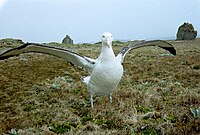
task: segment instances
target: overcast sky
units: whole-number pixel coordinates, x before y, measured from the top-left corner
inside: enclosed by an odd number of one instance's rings
[[[14,38],[19,38],[26,42],[53,42],[51,41],[61,42],[64,37],[67,34],[71,36],[75,43],[98,42],[102,33],[108,31],[112,33],[115,39],[133,39],[131,40],[140,39],[160,39],[168,37],[175,37],[178,27],[185,22],[191,22],[197,31],[200,32],[200,0],[0,0],[0,38],[5,38],[9,37]]]

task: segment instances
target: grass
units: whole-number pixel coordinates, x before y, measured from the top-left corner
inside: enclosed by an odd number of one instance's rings
[[[78,68],[73,66],[61,59],[52,56],[40,54],[23,54],[18,57],[14,57],[0,62],[0,134],[4,133],[11,134],[91,134],[136,134],[140,135],[151,134],[198,134],[200,131],[200,121],[198,109],[200,105],[200,38],[193,41],[169,41],[177,49],[177,56],[174,57],[162,54],[168,53],[160,48],[152,47],[140,48],[129,53],[123,65],[125,69],[123,79],[113,95],[113,102],[111,105],[107,97],[95,97],[94,102],[94,109],[91,110],[88,93],[85,85],[81,82],[80,78],[87,75],[87,73]],[[90,45],[68,45],[55,44],[63,47],[71,49],[81,54],[95,58],[99,55],[100,44]],[[0,50],[14,47],[20,44],[18,39],[17,44],[9,40],[8,47],[5,40],[0,45]],[[125,45],[130,43],[115,43],[114,50],[116,53]]]

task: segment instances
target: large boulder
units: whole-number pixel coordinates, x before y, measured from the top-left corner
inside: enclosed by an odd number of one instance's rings
[[[62,41],[63,44],[73,44],[73,40],[71,39],[69,35],[66,35],[66,36]]]
[[[189,23],[185,23],[179,27],[178,30],[176,37],[177,35],[177,40],[191,40],[195,39],[197,35],[197,31],[195,30],[194,29],[193,25]]]

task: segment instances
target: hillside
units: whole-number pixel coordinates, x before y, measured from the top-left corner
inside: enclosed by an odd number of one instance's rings
[[[156,47],[147,47],[134,50],[127,55],[124,65],[124,74],[123,79],[113,95],[113,102],[111,105],[106,97],[95,97],[94,102],[94,109],[91,110],[88,93],[85,85],[81,82],[80,78],[88,75],[81,68],[75,67],[61,59],[47,55],[35,53],[23,54],[19,56],[0,61],[0,130],[0,134],[5,133],[12,133],[16,132],[20,134],[56,134],[60,133],[69,134],[137,134],[200,134],[200,116],[191,113],[200,107],[200,38],[193,41],[168,41],[177,49],[177,56],[169,56],[166,51]],[[52,45],[61,46],[65,48],[69,48],[83,55],[95,58],[99,55],[100,44],[92,45],[70,45],[50,44]],[[23,43],[19,40],[14,42],[10,41],[0,42],[0,53],[9,48],[18,46]],[[113,47],[116,53],[124,46],[130,43],[115,43]]]

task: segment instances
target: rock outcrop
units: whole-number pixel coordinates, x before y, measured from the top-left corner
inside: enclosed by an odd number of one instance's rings
[[[66,36],[62,41],[63,44],[73,44],[73,40],[71,39],[69,35],[66,35]]]
[[[176,37],[177,35],[177,40],[191,40],[195,39],[197,35],[197,31],[195,30],[194,29],[193,25],[189,23],[185,23],[179,27],[178,30]]]

